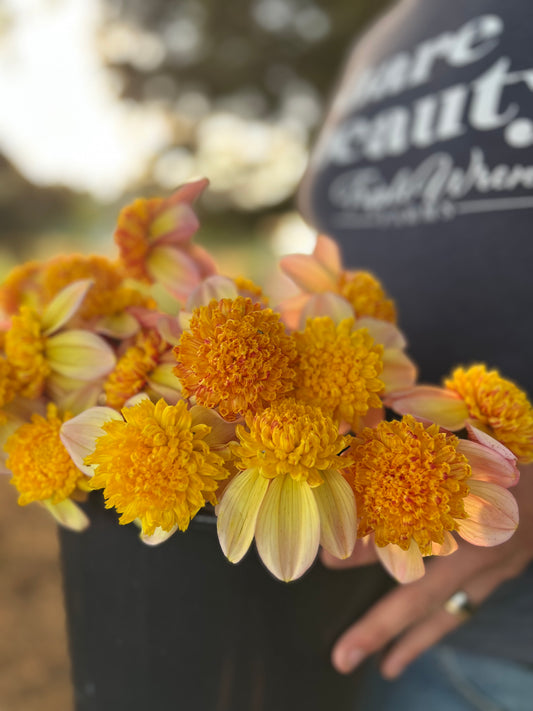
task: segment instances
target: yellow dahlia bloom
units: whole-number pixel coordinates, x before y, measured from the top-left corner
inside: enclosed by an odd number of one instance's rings
[[[533,408],[525,393],[512,382],[501,377],[497,370],[488,371],[483,363],[466,368],[458,367],[444,383],[444,388],[428,386],[417,386],[409,390],[392,395],[388,402],[393,409],[401,414],[408,413],[429,419],[452,431],[461,429],[470,424],[492,436],[513,452],[520,462],[525,463],[533,461]]]
[[[277,314],[254,303],[249,299],[240,296],[234,299],[222,299],[194,310],[187,330],[182,334],[179,345],[174,349],[177,361],[175,372],[182,384],[183,397],[194,397],[197,403],[212,408],[217,408],[224,418],[233,420],[249,412],[256,412],[291,391],[293,386],[296,351],[294,343]]]
[[[231,562],[236,563],[245,555],[255,537],[258,552],[265,565],[277,578],[287,581],[300,577],[311,565],[321,544],[336,557],[343,558],[351,554],[355,542],[356,522],[355,500],[350,488],[339,472],[339,468],[347,462],[338,455],[350,444],[350,436],[341,436],[335,422],[317,407],[289,399],[275,403],[255,415],[247,417],[247,426],[237,426],[238,443],[232,449],[237,468],[241,470],[227,486],[217,511],[217,527],[222,550]]]
[[[296,368],[295,398],[320,407],[338,421],[348,423],[353,430],[357,430],[361,419],[367,414],[370,408],[380,408],[382,404],[380,396],[384,389],[384,384],[380,377],[383,370],[383,346],[376,344],[366,329],[354,329],[354,319],[343,319],[337,326],[329,316],[308,319],[305,331],[293,333],[299,357]]]
[[[493,546],[510,538],[518,523],[518,510],[515,500],[505,488],[517,482],[516,458],[510,452],[486,435],[477,436],[475,441],[463,440],[433,424],[424,424],[407,415],[401,421],[381,422],[374,429],[366,428],[351,442],[349,453],[353,462],[343,471],[355,494],[359,519],[358,537],[373,535],[379,557],[389,572],[401,582],[415,580],[424,574],[423,557],[432,554],[443,555],[453,552],[457,547],[453,531],[474,545]]]
[[[93,451],[84,459],[84,464],[95,470],[89,486],[93,489],[102,489],[107,508],[115,508],[120,515],[120,523],[125,524],[138,520],[145,537],[153,536],[159,530],[170,533],[177,529],[186,530],[191,520],[206,503],[217,504],[216,493],[220,481],[229,475],[222,456],[209,445],[210,426],[195,420],[183,400],[174,405],[168,405],[161,399],[156,405],[146,398],[131,407],[123,408],[122,415],[109,418],[103,407],[103,421],[98,422],[97,407],[89,415],[92,419],[88,426],[93,434],[100,428],[104,434],[96,438],[90,447]],[[80,415],[75,423],[78,433],[72,428],[63,429],[63,435],[72,441],[81,438],[87,415]]]
[[[84,529],[88,523],[84,514],[69,498],[80,491],[87,491],[87,479],[73,463],[60,438],[60,430],[64,421],[69,419],[70,415],[59,416],[55,405],[49,403],[46,416],[34,414],[29,422],[20,425],[7,439],[4,448],[8,456],[4,466],[12,473],[11,482],[19,493],[18,503],[23,506],[33,502],[39,502],[45,506],[61,524],[76,530]]]
[[[33,399],[41,396],[47,386],[54,387],[56,381],[62,385],[67,380],[77,383],[97,380],[111,370],[115,363],[115,356],[110,346],[97,335],[89,331],[65,328],[68,322],[78,310],[91,284],[89,281],[79,281],[69,285],[59,292],[41,313],[25,304],[11,319],[10,327],[5,335],[5,353],[7,361],[10,365],[17,383],[17,390],[22,397]]]

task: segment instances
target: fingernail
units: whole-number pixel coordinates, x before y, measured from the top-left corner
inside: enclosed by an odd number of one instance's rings
[[[351,648],[341,654],[334,654],[334,664],[337,670],[342,673],[349,673],[355,669],[362,661],[365,658],[366,654],[362,649],[356,648]]]

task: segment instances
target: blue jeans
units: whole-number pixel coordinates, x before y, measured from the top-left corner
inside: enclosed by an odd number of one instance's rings
[[[438,645],[410,665],[401,677],[394,681],[385,681],[379,674],[376,664],[370,665],[367,674],[358,690],[357,702],[354,708],[364,711],[531,711],[533,707],[533,667],[506,660],[463,651],[444,645]]]

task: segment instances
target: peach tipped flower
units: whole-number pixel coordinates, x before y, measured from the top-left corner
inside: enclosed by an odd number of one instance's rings
[[[177,364],[174,372],[182,382],[182,393],[184,397],[194,397],[197,404],[217,409],[224,418],[233,420],[249,412],[255,412],[292,391],[295,372],[293,368],[296,358],[296,351],[294,343],[277,314],[241,296],[234,299],[220,299],[194,311],[187,331],[182,334],[179,345],[175,349]]]
[[[198,220],[192,208],[192,202],[200,195],[209,182],[204,179],[183,185],[169,198],[138,199],[124,208],[120,213],[114,239],[120,249],[120,258],[127,275],[135,279],[149,283],[159,282],[178,298],[185,299],[204,277],[216,273],[216,268],[210,256],[203,249],[192,243],[192,238],[199,226]]]
[[[429,555],[445,555],[453,552],[457,546],[453,532],[474,545],[493,546],[508,540],[518,525],[518,510],[515,500],[506,488],[516,483],[518,478],[516,459],[511,452],[486,435],[475,436],[475,441],[462,440],[433,424],[424,424],[407,415],[400,421],[380,422],[375,429],[366,428],[355,437],[348,452],[353,462],[343,471],[355,494],[359,518],[358,537],[373,535],[378,556],[389,572],[401,582],[409,582],[424,575],[423,557]]]
[[[49,404],[45,418],[37,413],[33,415],[30,422],[24,423],[11,434],[3,447],[8,455],[5,466],[12,474],[11,482],[19,492],[18,502],[22,506],[38,501],[45,506],[59,523],[75,530],[82,530],[89,524],[85,515],[70,498],[79,492],[88,490],[87,479],[73,463],[60,438],[60,430],[63,422],[69,418],[68,414],[61,418],[54,404]]]
[[[247,417],[247,427],[237,426],[238,443],[233,450],[237,466],[241,471],[227,486],[217,511],[219,540],[223,551],[231,562],[236,563],[245,555],[255,537],[258,552],[266,566],[277,578],[287,581],[300,577],[312,564],[320,544],[337,557],[344,558],[351,554],[355,542],[356,520],[355,500],[350,488],[338,471],[347,461],[339,456],[350,442],[350,436],[340,436],[337,424],[317,407],[286,398],[255,415]]]
[[[285,274],[301,289],[302,293],[288,299],[280,305],[284,320],[290,328],[297,328],[301,315],[311,295],[329,293],[338,295],[349,305],[353,315],[357,318],[369,317],[393,323],[396,321],[396,311],[393,301],[388,298],[378,280],[370,273],[363,271],[348,271],[343,269],[340,251],[335,242],[325,235],[319,235],[312,255],[300,254],[289,255],[280,259],[280,265]]]
[[[344,319],[337,326],[332,319],[326,316],[308,320],[305,331],[293,334],[299,357],[296,367],[295,394],[297,399],[320,407],[339,422],[345,422],[354,430],[358,429],[361,420],[371,408],[379,408],[383,405],[380,396],[384,389],[384,382],[380,379],[383,368],[383,346],[376,344],[366,329],[354,329],[354,319]]]
[[[99,424],[94,418],[89,423],[92,433],[100,427],[105,433],[94,441],[91,453],[85,457],[85,464],[93,468],[94,476],[90,481],[91,489],[103,489],[107,508],[115,508],[120,515],[120,523],[125,524],[138,520],[144,536],[149,538],[160,531],[171,533],[177,529],[186,530],[191,520],[207,502],[217,504],[216,492],[220,481],[229,476],[224,459],[209,443],[210,426],[196,419],[182,400],[175,405],[167,405],[162,399],[155,405],[146,397],[133,406],[123,408],[121,417],[113,417]],[[76,431],[71,428],[65,432],[71,442],[76,440]],[[84,417],[80,416],[77,426],[82,434]]]
[[[452,431],[461,429],[470,424],[486,432],[511,450],[521,463],[533,462],[533,408],[525,393],[512,382],[500,376],[497,370],[488,371],[484,364],[477,364],[465,369],[461,367],[454,370],[450,377],[445,380],[443,388],[421,385],[406,391],[393,394],[388,401],[393,409],[402,414],[409,412],[413,415],[429,419]]]

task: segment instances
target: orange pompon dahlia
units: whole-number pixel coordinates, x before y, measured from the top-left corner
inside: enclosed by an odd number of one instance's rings
[[[175,372],[182,384],[182,396],[194,398],[197,404],[212,408],[216,407],[224,419],[233,420],[247,413],[257,411],[292,391],[295,372],[296,351],[294,343],[277,314],[254,303],[249,298],[240,297],[213,301],[209,305],[194,310],[188,329],[182,335],[179,344],[174,350],[177,361]]]
[[[352,553],[356,534],[356,512],[354,495],[338,470],[349,461],[339,456],[348,445],[352,437],[339,435],[338,425],[318,408],[289,398],[275,403],[258,414],[246,418],[247,427],[237,425],[238,444],[232,446],[235,463],[240,471],[227,486],[217,511],[218,534],[222,550],[231,562],[236,563],[243,558],[255,537],[258,552],[267,568],[279,579],[289,581],[300,577],[312,564],[320,544],[336,557],[345,558]]]
[[[379,408],[383,405],[380,396],[384,389],[384,383],[380,378],[383,368],[383,346],[376,344],[366,329],[354,329],[354,319],[346,319],[337,324],[330,318],[326,316],[308,319],[305,331],[293,333],[299,357],[296,368],[295,395],[297,399],[320,407],[338,422],[346,422],[354,430],[358,429],[361,420],[371,408]]]
[[[401,414],[410,413],[417,416],[429,419],[452,431],[461,429],[469,424],[486,432],[511,450],[521,463],[533,462],[533,408],[525,393],[512,382],[501,377],[497,370],[488,371],[484,364],[477,364],[467,368],[458,367],[445,381],[444,388],[420,385],[406,391],[393,394],[387,402],[395,411]]]
[[[33,414],[31,421],[23,424],[7,439],[4,448],[8,455],[5,466],[12,474],[11,482],[19,492],[18,503],[23,506],[33,502],[39,502],[45,506],[60,524],[76,530],[82,530],[89,524],[85,515],[70,498],[78,492],[88,490],[87,479],[73,463],[60,438],[60,430],[63,423],[71,417],[67,414],[61,419],[54,404],[49,404],[45,418],[38,414]]]
[[[103,489],[107,508],[115,508],[120,515],[120,524],[126,524],[137,520],[142,527],[142,534],[146,542],[159,542],[176,530],[186,530],[191,520],[206,503],[217,504],[216,493],[220,481],[229,476],[223,457],[208,443],[212,427],[197,420],[182,400],[175,405],[167,405],[162,399],[155,405],[146,397],[133,406],[123,408],[121,416],[110,416],[102,407],[102,421],[98,422],[98,408],[93,408],[92,412],[78,416],[75,426],[62,430],[71,442],[77,438],[83,440],[84,423],[89,418],[88,428],[89,435],[98,434],[98,427],[104,434],[95,438],[91,447],[92,451],[83,461],[95,471],[90,483],[91,489]],[[156,535],[156,541],[149,540]]]
[[[343,299],[350,308],[352,317],[359,318],[369,317],[393,323],[396,323],[396,309],[393,301],[388,298],[380,282],[371,274],[365,271],[344,271],[338,245],[326,235],[318,235],[315,248],[311,255],[301,254],[288,255],[280,260],[280,266],[284,272],[303,292],[286,300],[279,306],[283,319],[291,329],[296,329],[301,322],[301,314],[313,294],[334,294]]]
[[[201,248],[192,244],[192,237],[199,227],[199,223],[191,205],[209,183],[204,179],[184,185],[168,198],[137,199],[120,212],[114,239],[120,250],[120,260],[126,274],[135,279],[148,283],[159,282],[179,299],[185,299],[203,278],[217,272],[211,257]]]
[[[448,555],[458,546],[451,532],[457,532],[462,538],[475,545],[490,546],[499,544],[510,538],[518,524],[518,510],[515,500],[506,489],[518,481],[516,459],[509,450],[482,433],[475,441],[462,440],[433,424],[424,424],[407,415],[401,421],[381,422],[374,429],[366,428],[355,437],[348,451],[351,462],[343,473],[355,492],[359,520],[358,537],[373,535],[378,555],[387,570],[401,582],[409,582],[424,575],[423,557],[429,555]]]

